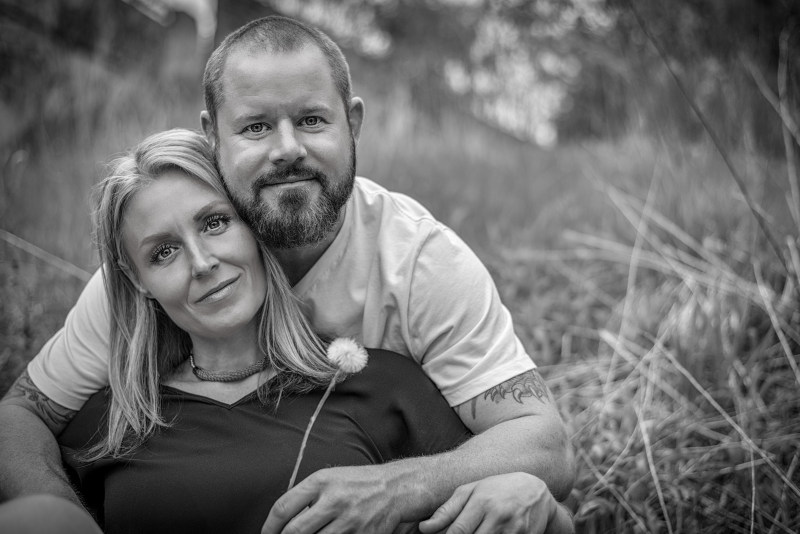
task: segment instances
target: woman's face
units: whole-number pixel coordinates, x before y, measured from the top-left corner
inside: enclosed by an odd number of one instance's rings
[[[141,290],[159,302],[170,318],[193,337],[212,339],[224,338],[239,333],[243,327],[251,327],[257,323],[257,313],[265,298],[266,278],[258,246],[253,236],[227,199],[204,182],[178,171],[168,171],[132,197],[123,216],[122,233],[123,245],[132,262]]]

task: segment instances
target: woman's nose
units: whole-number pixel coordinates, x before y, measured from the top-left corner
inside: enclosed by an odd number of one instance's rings
[[[269,157],[271,163],[275,165],[290,165],[297,161],[306,157],[307,153],[304,146],[298,137],[294,125],[286,121],[278,126],[277,130],[270,140],[275,144],[271,147]]]
[[[191,258],[192,278],[200,278],[214,271],[219,266],[219,261],[215,255],[205,246],[201,243],[194,243],[189,246]]]

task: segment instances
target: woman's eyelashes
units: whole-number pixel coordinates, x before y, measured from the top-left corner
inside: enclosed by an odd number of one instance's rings
[[[217,213],[204,218],[202,222],[201,233],[206,233],[212,235],[218,235],[226,231],[234,219],[231,215],[224,213]],[[178,244],[170,242],[164,242],[157,245],[150,254],[149,262],[156,265],[163,264],[172,258],[178,250]]]
[[[203,230],[214,233],[218,233],[225,230],[230,224],[232,220],[232,216],[222,213],[211,215],[204,220]]]
[[[152,252],[149,260],[151,264],[162,264],[168,260],[172,257],[177,248],[176,246],[168,243],[162,243],[157,246]]]

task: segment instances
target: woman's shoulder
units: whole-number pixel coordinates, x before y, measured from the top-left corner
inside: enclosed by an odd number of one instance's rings
[[[367,366],[356,375],[360,381],[366,381],[377,386],[392,389],[403,389],[411,387],[417,389],[421,387],[435,387],[417,362],[409,357],[387,350],[369,348]]]
[[[97,392],[90,396],[81,408],[75,415],[58,437],[58,441],[62,445],[75,448],[84,446],[89,440],[97,434],[98,429],[103,428],[106,424],[106,419],[111,395],[110,388],[106,388]]]
[[[383,349],[367,348],[368,357],[368,361],[364,371],[371,370],[375,371],[391,369],[398,370],[407,370],[423,374],[421,368],[418,363],[411,358],[395,352]]]

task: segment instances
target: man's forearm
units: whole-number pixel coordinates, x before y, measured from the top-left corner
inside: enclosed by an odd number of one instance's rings
[[[52,432],[39,417],[24,407],[4,402],[0,404],[0,477],[0,500],[4,501],[13,498],[25,495],[45,493],[62,497],[82,506],[80,500],[71,486],[62,465],[60,449]]]
[[[505,421],[487,429],[469,440],[457,449],[447,453],[444,466],[449,471],[468,470],[473,481],[488,476],[518,471],[528,473],[542,479],[557,501],[566,498],[572,489],[575,475],[574,460],[561,419],[549,416],[531,415]]]
[[[571,491],[574,479],[573,460],[559,419],[551,421],[541,416],[527,416],[499,423],[472,438],[457,449],[439,455],[401,460],[386,465],[390,472],[390,478],[405,496],[409,509],[414,511],[414,515],[432,513],[437,506],[449,498],[458,486],[494,475],[515,472],[527,472],[543,480],[556,500],[563,500]]]
[[[380,465],[327,468],[312,474],[282,496],[273,506],[261,534],[279,534],[290,522],[293,531],[304,533],[316,532],[320,525],[328,524],[330,530],[377,532],[392,531],[398,524],[416,522],[427,519],[450,498],[458,487],[496,475],[518,472],[531,473],[542,486],[544,492],[536,491],[538,498],[524,504],[528,513],[538,517],[551,511],[552,496],[562,500],[571,489],[574,476],[572,459],[563,424],[554,409],[542,414],[514,414],[485,428],[477,435],[456,449],[436,455],[403,459]],[[479,511],[493,507],[490,501],[478,506]],[[484,413],[490,412],[491,406],[483,406]]]

